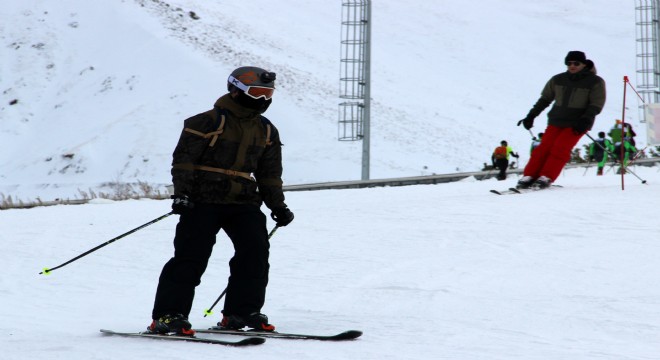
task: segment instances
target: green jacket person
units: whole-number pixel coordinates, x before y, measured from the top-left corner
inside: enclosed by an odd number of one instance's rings
[[[598,139],[591,143],[589,147],[589,156],[591,161],[596,161],[598,165],[597,168],[597,176],[603,175],[603,168],[608,158],[608,152],[613,152],[614,148],[613,144],[607,139],[605,137],[605,132],[598,132]]]

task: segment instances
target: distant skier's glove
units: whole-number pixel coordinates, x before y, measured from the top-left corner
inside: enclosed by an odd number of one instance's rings
[[[534,119],[530,117],[527,117],[523,119],[519,121],[518,120],[517,126],[519,126],[522,124],[524,128],[528,130],[532,128],[533,127]]]
[[[282,227],[287,225],[292,222],[294,218],[294,214],[285,206],[284,207],[280,207],[272,209],[271,218],[276,222],[277,226]]]
[[[187,195],[172,195],[171,198],[173,199],[172,208],[172,213],[181,215],[189,211],[194,208],[194,204]]]
[[[511,155],[516,158],[519,158],[519,155],[516,153],[512,153]]]

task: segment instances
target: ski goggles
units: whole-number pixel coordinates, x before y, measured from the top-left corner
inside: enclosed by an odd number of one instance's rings
[[[228,79],[228,82],[243,91],[245,94],[254,99],[258,99],[263,97],[264,99],[269,100],[272,98],[275,89],[274,88],[259,86],[248,86],[242,83],[241,81],[230,75]]]

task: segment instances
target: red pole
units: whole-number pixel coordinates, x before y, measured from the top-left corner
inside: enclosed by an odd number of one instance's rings
[[[624,154],[625,148],[624,150],[625,134],[625,120],[626,98],[626,91],[629,80],[627,76],[624,76],[623,81],[624,81],[623,102],[622,118],[621,127],[621,147],[620,154],[621,176],[621,184],[622,192],[624,189],[624,174],[625,170],[624,163]]]

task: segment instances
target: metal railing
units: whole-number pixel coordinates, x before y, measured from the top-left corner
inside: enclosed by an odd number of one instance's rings
[[[473,177],[477,180],[483,180],[495,177],[499,171],[496,170],[468,172],[393,178],[368,180],[359,180],[313,183],[306,184],[288,185],[283,187],[283,191],[309,191],[335,189],[349,189],[400,186],[447,183],[458,181]],[[76,199],[72,200],[45,201],[31,202],[23,202],[2,206],[0,206],[0,210],[9,209],[22,209],[43,206],[87,204],[91,199]],[[660,158],[655,157],[636,160],[634,166],[646,166],[650,167],[660,163]],[[159,194],[145,197],[158,200],[165,199],[169,199],[170,194]],[[569,164],[564,168],[577,168],[589,166],[595,166],[595,164],[581,163],[583,164]],[[521,174],[524,169],[509,169],[506,174]]]

